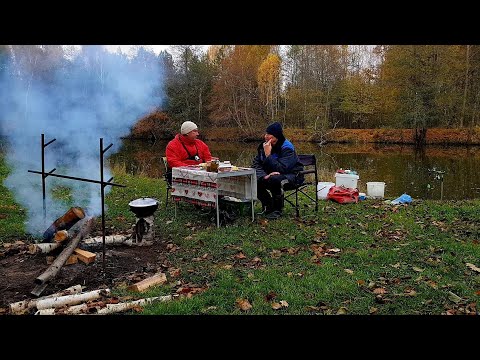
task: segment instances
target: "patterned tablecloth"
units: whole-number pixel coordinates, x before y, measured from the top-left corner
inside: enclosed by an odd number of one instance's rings
[[[227,172],[216,173],[207,171],[197,167],[183,166],[185,167],[177,167],[172,169],[172,188],[171,193],[173,200],[177,201],[184,200],[199,205],[211,207],[216,207],[217,189],[219,197],[226,196],[232,197],[244,201],[249,201],[252,199],[257,200],[257,191],[255,169],[249,168],[240,168]]]

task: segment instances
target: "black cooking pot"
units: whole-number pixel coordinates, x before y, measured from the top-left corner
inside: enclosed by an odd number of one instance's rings
[[[158,201],[156,200],[157,199],[141,197],[143,198],[136,199],[130,202],[129,203],[130,210],[138,217],[146,217],[150,216],[157,210],[158,206]]]

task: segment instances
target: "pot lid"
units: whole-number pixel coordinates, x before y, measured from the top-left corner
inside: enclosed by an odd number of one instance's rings
[[[129,201],[129,206],[136,207],[145,207],[158,205],[158,201],[157,200],[152,198],[148,198],[142,197],[143,198],[136,199],[130,202]]]

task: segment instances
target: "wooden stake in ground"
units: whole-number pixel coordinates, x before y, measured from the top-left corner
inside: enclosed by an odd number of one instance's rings
[[[82,289],[81,285],[75,285],[64,290],[56,293],[39,298],[35,299],[30,299],[18,302],[13,303],[9,305],[10,311],[13,314],[17,314],[33,308],[36,306],[37,301],[49,298],[62,296],[75,294],[80,293]]]
[[[141,292],[144,291],[150,287],[156,285],[165,283],[167,280],[166,275],[163,273],[158,273],[158,274],[143,280],[132,285],[128,287],[128,290],[133,291]]]
[[[79,233],[74,237],[46,271],[36,278],[35,283],[39,285],[30,293],[37,296],[44,290],[45,286],[50,280],[56,276],[60,269],[65,263],[72,253],[77,246],[81,239],[83,239],[90,232],[94,222],[94,218],[89,218],[91,219],[86,220]]]

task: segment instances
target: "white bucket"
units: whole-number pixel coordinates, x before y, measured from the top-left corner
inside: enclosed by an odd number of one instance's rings
[[[336,182],[336,186],[343,186],[347,188],[357,188],[357,182],[360,176],[352,174],[347,174],[337,173],[335,174]]]
[[[332,186],[335,186],[335,183],[329,182],[318,182],[317,187],[317,195],[318,199],[322,200],[326,200],[329,191]]]
[[[384,198],[385,182],[368,182],[366,183],[367,187],[367,196],[374,198]]]

